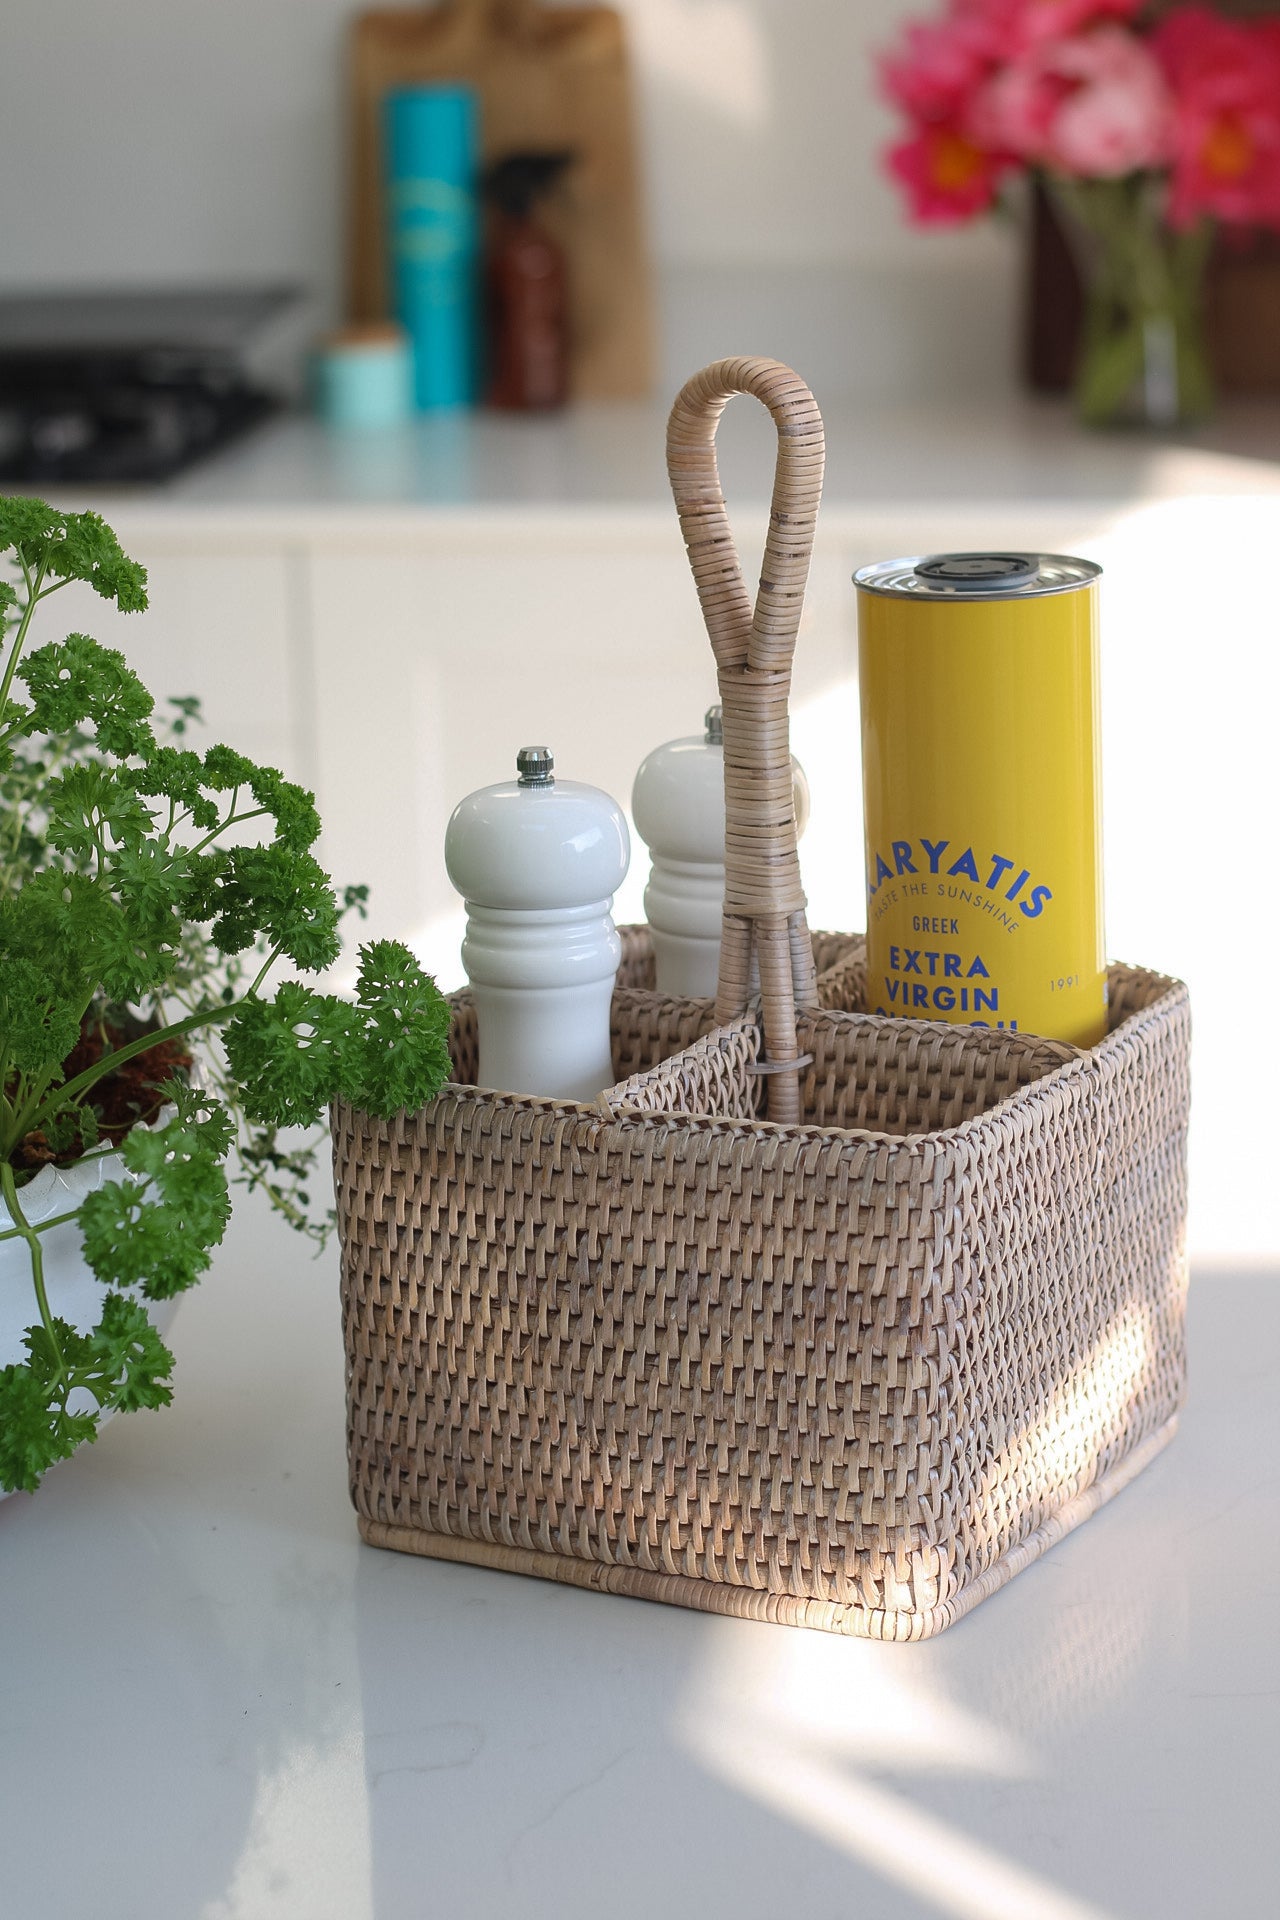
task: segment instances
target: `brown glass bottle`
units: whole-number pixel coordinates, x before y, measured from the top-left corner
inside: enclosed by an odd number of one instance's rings
[[[493,203],[487,265],[488,365],[487,401],[492,407],[519,410],[554,409],[567,401],[569,390],[568,276],[564,250],[536,217],[532,205],[547,190],[573,157],[562,153],[512,154],[489,170],[485,185]]]

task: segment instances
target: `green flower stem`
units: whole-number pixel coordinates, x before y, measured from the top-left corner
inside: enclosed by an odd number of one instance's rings
[[[1140,172],[1117,179],[1076,180],[1051,174],[1045,180],[1078,260],[1086,300],[1075,391],[1077,408],[1085,420],[1098,425],[1127,420],[1162,426],[1204,415],[1212,403],[1212,386],[1202,337],[1200,304],[1204,273],[1213,239],[1213,225],[1208,219],[1182,233],[1165,225],[1165,188],[1156,175]]]
[[[61,1383],[68,1382],[68,1373],[48,1300],[43,1271],[43,1253],[38,1232],[27,1220],[21,1208],[13,1168],[7,1159],[0,1162],[0,1189],[17,1234],[27,1242],[31,1260],[32,1278],[42,1325],[55,1359],[58,1377]]]

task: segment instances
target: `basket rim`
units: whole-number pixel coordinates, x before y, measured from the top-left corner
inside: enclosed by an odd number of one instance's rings
[[[1153,969],[1115,962],[1111,965],[1165,984],[1155,999],[1129,1014],[1092,1048],[1074,1050],[1074,1056],[1047,1070],[978,1114],[948,1127],[904,1133],[891,1133],[868,1129],[738,1118],[732,1116],[608,1104],[608,1088],[594,1104],[484,1088],[448,1080],[423,1112],[450,1098],[599,1123],[678,1127],[764,1138],[781,1137],[804,1143],[848,1141],[902,1150],[953,1144],[1050,1100],[1062,1098],[1073,1082],[1099,1073],[1129,1045],[1139,1024],[1164,1018],[1190,1002],[1186,983]],[[947,1032],[965,1031],[958,1023],[925,1021],[830,1008],[806,1010],[810,1018]],[[749,1022],[758,1025],[758,1007],[709,1030],[695,1044],[702,1045]],[[677,1061],[684,1048],[666,1058]]]

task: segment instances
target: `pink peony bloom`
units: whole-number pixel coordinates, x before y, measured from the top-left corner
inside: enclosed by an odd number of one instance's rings
[[[999,34],[978,15],[958,14],[940,20],[908,23],[898,47],[881,57],[880,76],[884,94],[914,119],[929,121],[953,120],[964,112],[973,93],[1002,55]]]
[[[973,97],[965,120],[969,130],[976,141],[1011,152],[1024,162],[1033,163],[1043,158],[1053,119],[1068,88],[1039,55],[1024,54],[998,69]]]
[[[906,188],[913,218],[921,224],[956,224],[988,210],[993,205],[1001,178],[1015,162],[1012,157],[987,151],[973,143],[958,126],[933,122],[921,126],[912,138],[893,146],[885,156],[889,170]]]
[[[1012,152],[1027,164],[1039,164],[1079,178],[1117,177],[1136,170],[1164,164],[1170,157],[1172,102],[1160,66],[1141,42],[1121,26],[1103,25],[1070,37],[1030,47],[997,72],[973,98],[966,126],[976,140]]]
[[[1230,21],[1199,6],[1177,8],[1159,24],[1152,38],[1153,48],[1167,75],[1175,99],[1172,177],[1169,208],[1170,224],[1185,228],[1206,214],[1230,222],[1280,226],[1280,24]]]
[[[1145,0],[951,0],[954,15],[981,18],[998,33],[1005,58],[1046,42],[1061,39],[1104,21],[1129,22],[1140,10]]]
[[[1172,103],[1161,69],[1147,47],[1119,26],[1104,26],[1060,44],[1056,65],[1069,86],[1052,124],[1046,155],[1048,164],[1067,174],[1083,177],[1113,177],[1166,163],[1170,156]]]

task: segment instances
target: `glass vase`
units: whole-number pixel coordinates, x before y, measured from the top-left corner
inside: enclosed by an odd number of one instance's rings
[[[1051,180],[1049,190],[1063,221],[1081,275],[1084,309],[1074,382],[1074,401],[1079,418],[1089,425],[1170,428],[1204,418],[1213,407],[1213,385],[1203,329],[1203,282],[1212,240],[1212,224],[1206,220],[1186,231],[1174,231],[1164,223],[1164,182],[1160,175],[1139,173],[1112,180]]]

